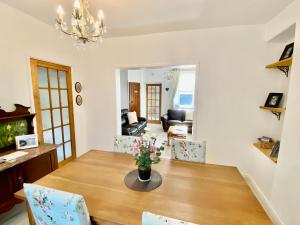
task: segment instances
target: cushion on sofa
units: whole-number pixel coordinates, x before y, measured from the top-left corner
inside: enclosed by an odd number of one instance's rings
[[[127,116],[128,114],[128,118],[129,124],[133,124],[138,122],[137,116],[136,112],[128,112]]]

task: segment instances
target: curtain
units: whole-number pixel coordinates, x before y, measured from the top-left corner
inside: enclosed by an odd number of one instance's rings
[[[172,82],[171,88],[170,92],[171,90],[172,101],[172,105],[174,109],[177,108],[177,105],[175,101],[177,91],[178,87],[180,74],[180,70],[178,69],[174,69],[170,71],[170,74],[172,78],[171,80]]]

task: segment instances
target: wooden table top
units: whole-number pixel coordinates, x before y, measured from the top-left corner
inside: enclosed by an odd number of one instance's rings
[[[162,185],[157,189],[153,191],[145,193],[132,191],[125,186],[124,182],[124,178],[127,173],[136,168],[135,163],[132,156],[125,154],[92,150],[82,156],[55,171],[36,182],[38,184],[65,191],[83,195],[86,201],[89,211],[92,216],[116,223],[130,225],[136,225],[141,224],[142,212],[146,211],[203,225],[268,225],[272,224],[270,220],[244,180],[236,168],[232,167],[187,162],[164,159],[157,165],[153,165],[153,168],[161,173],[163,180]],[[25,199],[24,192],[20,191],[15,194],[16,198]]]
[[[56,149],[56,145],[52,144],[42,144],[35,148],[20,150],[21,151],[27,152],[29,154],[20,157],[14,160],[5,162],[0,164],[0,172],[15,166],[31,159],[37,157],[50,151],[52,151]],[[0,153],[0,157],[6,155],[19,151],[15,149],[14,150],[10,150]]]

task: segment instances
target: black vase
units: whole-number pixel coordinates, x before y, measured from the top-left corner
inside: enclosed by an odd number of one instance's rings
[[[138,168],[138,178],[140,182],[149,182],[151,179],[151,167],[149,168],[145,168],[147,169],[142,168]]]

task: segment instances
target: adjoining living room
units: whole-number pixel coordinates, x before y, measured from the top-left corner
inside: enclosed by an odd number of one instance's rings
[[[191,138],[194,124],[193,122],[195,97],[195,89],[196,69],[196,65],[180,65],[174,66],[123,69],[120,70],[120,82],[121,134],[127,136],[139,136],[147,134],[155,135],[160,139],[166,141],[169,145],[173,137],[185,139]]]

